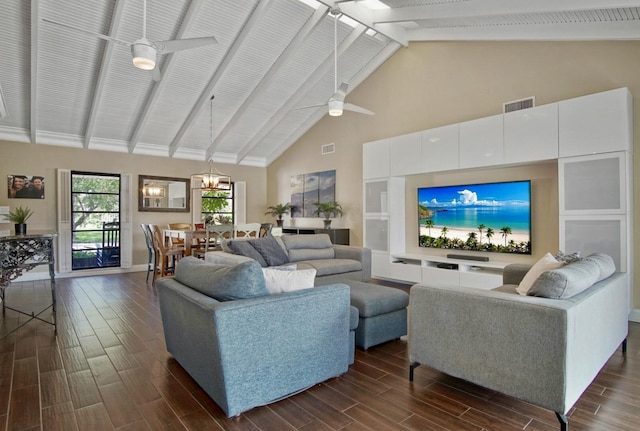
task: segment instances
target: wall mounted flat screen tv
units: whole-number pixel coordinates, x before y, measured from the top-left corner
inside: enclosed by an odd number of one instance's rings
[[[506,182],[418,188],[418,213],[419,246],[446,249],[524,254],[531,254],[531,192],[530,181]]]

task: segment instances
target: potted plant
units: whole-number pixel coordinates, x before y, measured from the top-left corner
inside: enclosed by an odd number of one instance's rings
[[[278,204],[274,206],[269,206],[267,212],[265,212],[265,215],[270,215],[276,217],[276,223],[278,227],[282,227],[283,223],[283,216],[290,213],[293,207],[289,202],[285,204]]]
[[[338,217],[343,215],[343,210],[340,204],[335,201],[330,201],[326,202],[315,202],[316,209],[313,214],[317,216],[324,216],[324,229],[330,229],[331,223],[331,217]]]
[[[26,221],[33,215],[33,211],[29,207],[25,207],[19,206],[14,211],[10,211],[7,217],[9,221],[15,223],[15,235],[23,235],[27,233],[27,228]]]

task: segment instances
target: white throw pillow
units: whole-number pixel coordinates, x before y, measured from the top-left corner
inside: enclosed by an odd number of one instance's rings
[[[521,295],[526,296],[533,284],[544,271],[556,269],[564,266],[565,262],[560,262],[550,253],[545,254],[539,261],[535,263],[525,275],[516,290]]]
[[[311,288],[313,288],[316,274],[316,269],[288,270],[269,268],[262,268],[265,280],[266,287],[270,294],[282,293]]]

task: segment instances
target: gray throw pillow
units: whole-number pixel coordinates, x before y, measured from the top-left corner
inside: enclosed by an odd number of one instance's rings
[[[263,258],[268,266],[277,266],[285,264],[289,262],[289,257],[278,242],[274,236],[267,236],[265,237],[248,241]]]
[[[267,267],[268,265],[264,258],[262,254],[257,251],[252,244],[252,240],[234,240],[226,242],[233,254],[245,256],[253,259],[259,263],[261,267]]]
[[[595,283],[600,273],[598,266],[595,262],[581,259],[557,269],[545,271],[538,277],[531,287],[527,294],[529,296],[535,296],[556,299],[564,299],[569,298],[587,289]]]
[[[265,296],[269,294],[260,265],[254,261],[244,262],[234,266],[219,265],[207,263],[194,257],[187,257],[180,260],[176,266],[175,279],[181,283],[203,294],[220,301],[225,301]]]
[[[613,274],[616,270],[615,264],[613,260],[610,256],[603,253],[594,253],[586,257],[582,260],[586,260],[594,262],[599,268],[599,276],[596,281],[597,282],[601,281],[607,278]]]

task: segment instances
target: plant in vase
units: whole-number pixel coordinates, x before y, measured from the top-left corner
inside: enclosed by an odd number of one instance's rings
[[[290,213],[294,207],[289,203],[284,204],[279,204],[272,206],[267,207],[268,211],[264,215],[270,215],[276,218],[276,223],[278,227],[282,227],[283,223],[283,216]]]
[[[317,216],[324,216],[324,228],[328,230],[331,226],[331,217],[338,217],[343,215],[343,210],[340,204],[335,201],[330,201],[326,202],[315,202],[316,209],[313,214]]]
[[[28,207],[23,207],[21,206],[10,212],[7,217],[9,221],[15,223],[15,235],[23,235],[27,233],[27,228],[26,221],[33,215],[33,211]]]

